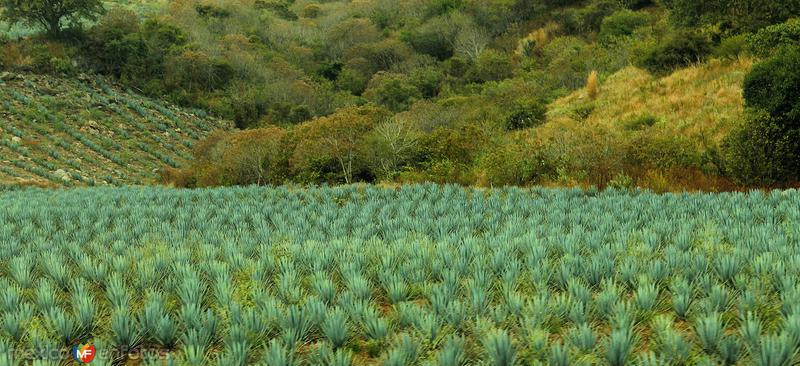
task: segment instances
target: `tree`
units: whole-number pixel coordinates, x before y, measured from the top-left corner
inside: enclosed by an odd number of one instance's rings
[[[794,0],[775,1],[771,0],[718,0],[708,1],[686,0],[663,0],[664,5],[671,11],[671,15],[675,22],[685,26],[711,25],[718,24],[735,32],[757,30],[765,26],[783,21],[800,13],[800,1]]]
[[[420,139],[421,133],[411,121],[397,117],[379,124],[370,134],[367,139],[368,141],[369,156],[374,169],[379,177],[390,177],[395,173],[416,154],[418,154],[420,149]]]
[[[365,142],[368,135],[379,121],[388,118],[388,113],[381,108],[369,107],[350,107],[341,109],[329,116],[316,119],[299,125],[293,138],[297,143],[290,162],[297,175],[309,175],[317,180],[341,179],[347,184],[353,182],[355,173],[366,166],[366,159],[364,155]]]
[[[724,147],[728,158],[728,168],[734,177],[744,184],[786,184],[800,179],[800,92],[796,89],[800,79],[800,48],[787,48],[778,53],[775,57],[755,66],[745,79],[744,86],[744,96],[749,113],[744,123],[732,132],[726,139]]]
[[[0,18],[12,24],[23,23],[35,26],[39,26],[46,30],[49,35],[55,37],[61,36],[65,25],[79,26],[82,19],[94,21],[104,12],[103,0],[0,0],[0,8],[3,8]]]

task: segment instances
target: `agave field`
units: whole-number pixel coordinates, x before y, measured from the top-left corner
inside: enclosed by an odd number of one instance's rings
[[[152,183],[158,180],[157,170],[164,167],[178,167],[190,159],[193,144],[216,130],[227,130],[232,127],[229,123],[210,118],[200,111],[186,111],[127,92],[117,90],[100,78],[55,79],[50,77],[30,75],[12,75],[0,80],[0,185],[35,185],[57,187],[108,185],[139,185]]]
[[[769,365],[796,365],[800,334],[800,197],[796,191],[713,194],[653,194],[645,192],[506,188],[489,191],[431,184],[390,188],[369,186],[244,188],[177,190],[165,188],[83,188],[68,190],[19,190],[0,193],[0,364],[66,364],[72,346],[91,344],[98,350],[93,364],[200,365]]]

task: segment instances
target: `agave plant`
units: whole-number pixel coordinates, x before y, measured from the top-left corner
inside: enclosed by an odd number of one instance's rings
[[[483,340],[483,346],[487,353],[487,360],[491,365],[498,366],[510,366],[516,364],[517,354],[516,348],[512,342],[511,338],[507,332],[503,330],[495,330],[485,336]]]

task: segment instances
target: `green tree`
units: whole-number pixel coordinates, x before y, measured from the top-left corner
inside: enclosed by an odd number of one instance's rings
[[[800,179],[800,92],[797,87],[800,83],[800,48],[785,48],[774,57],[760,64],[756,65],[744,80],[744,95],[749,112],[747,120],[729,135],[724,145],[728,158],[728,168],[739,181],[746,184],[785,184]]]
[[[767,0],[714,0],[708,1],[686,0],[663,0],[664,5],[671,11],[672,17],[676,23],[687,26],[710,25],[717,24],[734,31],[753,31],[768,25],[781,22],[800,13],[800,0],[785,0],[781,1]]]
[[[51,36],[56,37],[61,36],[65,25],[74,26],[79,26],[81,21],[85,19],[95,21],[104,11],[103,0],[0,0],[0,7],[2,11],[0,18],[12,24],[22,23],[43,28]]]

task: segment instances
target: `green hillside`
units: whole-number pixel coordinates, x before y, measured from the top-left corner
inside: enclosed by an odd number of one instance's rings
[[[183,110],[124,91],[100,79],[84,76],[66,79],[26,74],[3,73],[0,77],[0,175],[0,185],[77,186],[108,185],[139,185],[157,182],[159,170],[165,167],[180,167],[190,159],[193,144],[215,130],[231,128],[226,122],[206,116],[203,112]]]

